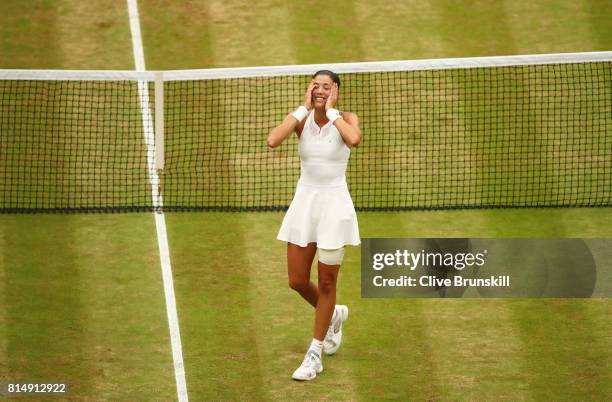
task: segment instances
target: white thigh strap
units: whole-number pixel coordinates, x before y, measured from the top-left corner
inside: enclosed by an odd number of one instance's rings
[[[337,249],[326,249],[318,248],[318,261],[324,264],[329,265],[341,265],[343,259],[344,253],[344,247]]]

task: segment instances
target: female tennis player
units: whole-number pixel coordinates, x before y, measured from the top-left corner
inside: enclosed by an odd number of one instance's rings
[[[328,70],[321,70],[314,74],[305,94],[304,104],[286,117],[283,122],[270,132],[267,141],[269,147],[277,147],[295,131],[299,139],[298,147],[301,163],[301,174],[294,197],[283,221],[277,239],[287,242],[287,253],[289,286],[296,291],[315,308],[314,337],[301,365],[293,373],[292,378],[298,380],[313,380],[322,370],[322,351],[331,355],[338,350],[342,337],[342,325],[348,316],[348,306],[336,305],[336,284],[340,266],[343,258],[345,245],[360,245],[360,239],[355,210],[346,184],[345,173],[350,154],[350,148],[359,144],[362,136],[357,115],[347,112],[341,112],[334,108],[337,102],[340,83],[338,75]],[[310,281],[311,264],[318,250],[318,285]]]

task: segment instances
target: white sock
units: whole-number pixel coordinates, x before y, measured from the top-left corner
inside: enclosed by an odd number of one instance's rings
[[[320,359],[322,352],[323,346],[323,342],[313,338],[313,339],[307,353],[311,351],[313,351]]]

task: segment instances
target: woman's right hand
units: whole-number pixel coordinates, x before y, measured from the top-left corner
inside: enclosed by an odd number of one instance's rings
[[[291,113],[284,118],[283,122],[270,131],[267,139],[267,143],[270,148],[274,148],[278,146],[296,130],[299,123]],[[313,100],[312,98],[315,85],[314,78],[309,85],[304,98],[304,107],[310,111],[313,107]]]
[[[304,106],[309,110],[313,109],[312,108],[312,93],[314,89],[314,78],[310,83],[306,92],[304,99]]]

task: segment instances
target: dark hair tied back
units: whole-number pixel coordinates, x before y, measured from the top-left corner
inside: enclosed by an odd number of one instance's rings
[[[319,75],[326,75],[330,77],[338,86],[339,89],[340,85],[340,77],[335,73],[329,70],[320,70],[316,72],[315,72],[312,77],[313,78],[317,77]]]

